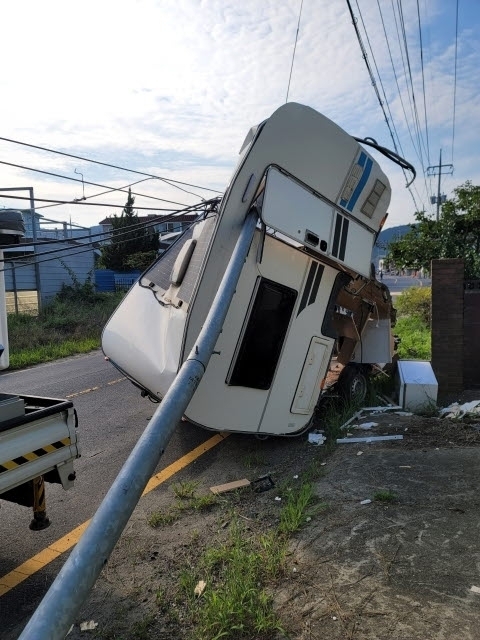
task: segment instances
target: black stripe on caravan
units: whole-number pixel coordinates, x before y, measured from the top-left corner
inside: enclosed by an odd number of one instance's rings
[[[333,244],[332,251],[332,255],[337,258],[338,252],[338,248],[339,244],[341,227],[342,223],[342,216],[338,213],[337,212],[335,227]]]
[[[313,286],[311,292],[308,302],[308,305],[312,304],[315,302],[319,287],[324,270],[324,266],[323,265],[319,265]]]
[[[303,310],[307,305],[307,301],[309,297],[313,281],[319,265],[317,262],[312,261],[306,282],[299,308],[297,315],[298,316]]]
[[[347,240],[349,224],[349,220],[346,218],[344,218],[343,221],[341,239],[339,253],[338,258],[343,261],[345,257],[346,244]]]

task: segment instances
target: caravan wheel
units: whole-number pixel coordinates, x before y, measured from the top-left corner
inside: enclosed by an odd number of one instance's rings
[[[368,374],[365,368],[357,365],[347,365],[342,372],[338,381],[338,387],[341,394],[347,401],[362,404],[365,402],[369,388]]]

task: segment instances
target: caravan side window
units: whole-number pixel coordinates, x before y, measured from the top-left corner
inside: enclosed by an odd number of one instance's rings
[[[261,278],[258,283],[256,295],[238,345],[230,373],[227,378],[227,384],[234,386],[242,386],[266,390],[270,388],[283,345],[294,307],[297,295],[296,291],[281,284]]]

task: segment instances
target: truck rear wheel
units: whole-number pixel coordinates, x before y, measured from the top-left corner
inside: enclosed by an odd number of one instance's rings
[[[348,364],[343,370],[337,383],[340,394],[348,401],[358,404],[362,404],[365,402],[369,388],[369,383],[368,372],[366,368],[358,365],[352,365]]]

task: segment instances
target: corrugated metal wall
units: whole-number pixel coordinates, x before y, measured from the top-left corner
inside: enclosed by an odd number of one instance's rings
[[[41,305],[45,304],[60,291],[63,284],[72,285],[73,283],[69,270],[73,273],[78,282],[82,284],[90,277],[94,284],[94,253],[92,249],[77,253],[81,247],[67,243],[55,244],[55,249],[65,249],[57,254],[41,256],[41,253],[49,250],[52,246],[40,247],[38,252]],[[5,285],[7,292],[21,291],[31,291],[36,289],[35,269],[33,257],[22,258],[22,265],[17,260],[14,275],[12,271],[12,265],[6,253]]]

